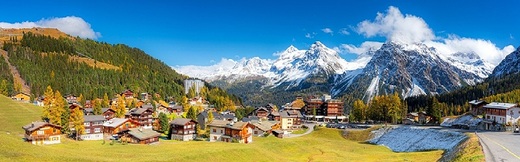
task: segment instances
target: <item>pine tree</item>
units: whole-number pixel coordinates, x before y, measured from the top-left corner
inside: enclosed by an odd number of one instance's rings
[[[64,134],[69,134],[70,132],[70,127],[69,129],[70,123],[70,118],[71,112],[69,108],[67,107],[66,106],[61,116],[61,128],[62,126],[61,132]]]
[[[169,128],[169,123],[167,115],[161,112],[159,115],[159,121],[162,133],[163,132],[168,132]]]
[[[192,106],[191,106],[187,113],[186,118],[196,120],[197,113],[196,112],[196,108]]]
[[[54,104],[54,93],[51,87],[52,86],[47,86],[46,90],[44,94],[44,98],[45,97],[43,101],[44,105],[43,109],[42,118],[43,120],[47,121],[51,118],[50,117],[52,111],[52,107]]]
[[[4,81],[3,79],[0,83],[0,94],[6,96],[8,96],[7,82],[8,81],[4,79]]]

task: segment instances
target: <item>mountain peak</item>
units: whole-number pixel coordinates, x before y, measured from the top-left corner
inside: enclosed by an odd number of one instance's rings
[[[319,41],[314,42],[311,46],[311,50],[313,48],[327,48],[324,44]]]
[[[291,53],[295,51],[298,51],[298,49],[292,45],[291,45],[282,53]]]

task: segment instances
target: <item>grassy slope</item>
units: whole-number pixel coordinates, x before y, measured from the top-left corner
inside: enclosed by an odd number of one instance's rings
[[[462,144],[464,148],[460,151],[458,156],[453,160],[456,162],[484,162],[485,160],[484,154],[478,138],[475,134],[471,133],[467,133],[465,134],[469,136],[469,138],[467,141]]]
[[[106,144],[102,146],[102,141],[74,141],[62,138],[62,144],[43,146],[37,146],[22,142],[23,133],[22,126],[39,119],[41,108],[27,104],[14,102],[4,96],[0,96],[0,161],[14,160],[21,161],[116,161],[127,160],[136,161],[140,160],[147,161],[271,161],[275,160],[288,161],[435,161],[441,156],[442,151],[419,152],[413,153],[394,153],[385,147],[359,143],[342,138],[340,130],[323,128],[313,133],[299,138],[285,139],[280,139],[272,137],[264,138],[254,138],[254,142],[250,144],[239,144],[218,142],[214,143],[193,141],[189,142],[167,141],[162,141],[157,145],[112,145]]]

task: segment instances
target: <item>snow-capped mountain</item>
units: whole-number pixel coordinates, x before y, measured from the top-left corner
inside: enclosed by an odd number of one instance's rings
[[[326,76],[331,76],[344,73],[348,68],[348,62],[339,56],[338,52],[327,47],[317,40],[308,50],[299,50],[293,46],[288,47],[273,64],[270,75],[277,77],[272,77],[271,82],[275,87],[285,83],[289,83],[287,88],[297,86],[306,78],[313,74],[320,74]]]
[[[356,91],[361,91],[358,96],[368,100],[379,94],[386,94],[397,93],[405,97],[413,96],[421,94],[434,94],[447,92],[466,84],[473,84],[482,80],[483,78],[470,72],[458,68],[440,58],[438,53],[434,49],[422,44],[406,44],[395,42],[387,42],[380,49],[376,51],[370,62],[364,67],[362,71],[352,71],[348,72],[343,76],[351,79],[337,79],[347,83],[337,82],[332,91],[333,93],[342,93]]]
[[[518,47],[517,50],[511,53],[505,57],[499,65],[497,65],[493,71],[493,73],[488,77],[498,77],[510,74],[514,74],[520,72],[520,47]]]
[[[334,50],[327,47],[319,41],[312,44],[308,50],[300,50],[293,46],[289,46],[285,51],[278,53],[279,57],[275,60],[267,60],[258,58],[244,59],[238,61],[224,60],[220,63],[202,71],[192,70],[196,67],[179,67],[175,69],[181,73],[200,78],[210,82],[218,82],[219,86],[225,81],[227,88],[239,88],[230,90],[238,93],[243,92],[242,88],[251,87],[243,84],[252,84],[259,89],[255,91],[269,90],[270,93],[259,92],[255,93],[250,91],[242,95],[245,99],[267,95],[289,91],[307,93],[311,91],[315,93],[330,93],[334,96],[351,95],[356,98],[370,99],[374,96],[380,94],[398,93],[402,96],[407,97],[422,94],[436,94],[450,91],[467,84],[474,84],[481,81],[491,73],[493,65],[483,61],[478,55],[471,53],[440,54],[433,48],[421,43],[410,44],[397,42],[387,42],[378,49],[370,50],[359,56],[364,56],[352,61],[346,61]]]

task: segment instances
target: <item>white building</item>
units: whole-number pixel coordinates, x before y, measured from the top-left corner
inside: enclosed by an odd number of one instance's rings
[[[204,84],[204,82],[200,80],[194,79],[187,79],[189,80],[184,80],[185,94],[188,94],[191,87],[193,86],[195,87],[195,91],[197,95],[199,94],[201,89],[203,88]]]
[[[520,117],[520,109],[517,104],[509,103],[501,103],[493,102],[484,106],[485,112],[486,129],[490,129],[493,125],[494,124],[501,124],[505,125],[510,124],[515,125]]]

